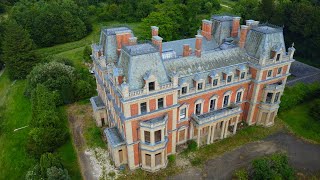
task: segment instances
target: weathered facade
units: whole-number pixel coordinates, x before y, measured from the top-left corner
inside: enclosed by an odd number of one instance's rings
[[[162,42],[162,38],[158,35],[158,27],[151,26],[151,43],[138,44],[137,39],[129,28],[123,27],[102,30],[99,44],[94,44],[92,56],[97,84],[98,96],[91,98],[95,118],[98,126],[107,126],[104,132],[108,142],[108,147],[116,166],[127,163],[130,169],[140,168],[150,171],[156,171],[167,166],[167,156],[176,152],[176,147],[190,139],[194,139],[200,146],[213,143],[217,140],[236,134],[238,122],[244,121],[251,125],[272,126],[278,110],[281,96],[289,74],[290,64],[294,61],[293,56],[295,49],[291,46],[286,52],[282,28],[267,24],[261,24],[257,21],[247,20],[245,25],[240,25],[240,17],[226,16],[214,16],[209,20],[202,20],[202,28],[194,38],[166,42]]]

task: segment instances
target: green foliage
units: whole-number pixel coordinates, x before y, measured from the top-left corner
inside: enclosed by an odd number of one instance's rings
[[[292,167],[288,164],[288,158],[286,155],[282,154],[274,154],[269,157],[265,157],[256,159],[252,163],[253,170],[252,179],[294,179],[294,171]]]
[[[69,175],[67,170],[66,169],[58,168],[54,166],[52,167],[47,169],[47,179],[50,180],[69,180],[71,179]]]
[[[39,163],[41,171],[45,176],[47,169],[54,166],[58,168],[63,168],[63,167],[60,161],[61,161],[59,157],[55,154],[49,153],[44,153],[46,154],[42,154],[40,159],[40,163]]]
[[[51,63],[41,64],[37,65],[30,73],[27,78],[28,84],[26,91],[26,94],[29,95],[32,89],[33,89],[39,84],[41,84],[48,88],[51,91],[57,91],[59,94],[61,99],[64,103],[68,103],[73,102],[74,99],[73,94],[73,90],[75,82],[75,70],[73,67],[65,65],[61,63],[53,62],[49,62]]]
[[[74,1],[70,0],[44,1],[46,0],[35,1],[21,0],[12,8],[11,18],[15,20],[30,33],[31,37],[34,41],[39,47],[44,47],[76,40],[83,38],[92,28],[85,8],[78,6]]]
[[[2,57],[8,69],[9,73],[9,79],[21,79],[25,78],[35,64],[37,60],[35,54],[31,52],[34,48],[33,42],[29,35],[27,31],[25,30],[19,25],[14,21],[9,21],[6,26],[2,44]]]
[[[168,158],[169,164],[175,164],[176,158],[176,156],[174,155],[169,155]]]
[[[320,99],[316,99],[316,100],[312,102],[310,112],[311,117],[313,117],[315,121],[316,120],[320,120]]]
[[[29,134],[27,148],[29,152],[36,157],[38,157],[42,154],[48,152],[52,152],[59,147],[65,142],[67,137],[67,133],[62,121],[58,115],[54,101],[54,97],[48,89],[40,84],[33,90],[31,99],[32,103],[32,119],[30,125],[32,128]]]
[[[249,177],[248,173],[246,169],[239,169],[241,170],[237,170],[234,175],[235,176],[237,180],[248,180],[249,178]]]
[[[307,100],[311,99],[320,95],[320,85],[319,83],[307,84],[299,83],[291,87],[286,87],[286,88],[281,98],[281,100],[280,111],[284,111],[289,109]]]
[[[90,47],[91,46],[85,46],[84,50],[83,51],[83,59],[86,61],[90,61],[91,59],[90,54],[91,56],[92,51]]]
[[[196,151],[198,147],[197,142],[193,140],[189,140],[187,143],[188,147],[187,147],[186,151],[191,152]]]

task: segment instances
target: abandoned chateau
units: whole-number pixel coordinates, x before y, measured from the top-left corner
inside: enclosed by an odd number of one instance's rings
[[[194,38],[165,42],[158,34],[162,30],[152,25],[150,32],[150,43],[139,43],[132,30],[126,27],[108,28],[102,29],[99,44],[92,44],[92,57],[97,85],[98,96],[90,98],[97,125],[105,127],[104,132],[111,157],[117,167],[125,163],[131,169],[141,168],[148,171],[156,171],[167,166],[167,156],[176,153],[176,147],[192,139],[200,146],[213,143],[217,140],[231,136],[237,132],[238,123],[245,122],[249,125],[261,125],[266,127],[273,125],[279,107],[280,99],[284,89],[295,50],[293,46],[286,49],[284,42],[283,28],[268,24],[263,24],[253,20],[246,20],[246,25],[240,25],[240,17],[215,15],[209,20],[203,20],[201,29]]]

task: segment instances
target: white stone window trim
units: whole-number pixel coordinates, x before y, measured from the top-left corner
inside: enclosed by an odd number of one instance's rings
[[[240,88],[236,91],[235,102],[235,103],[242,103],[243,101],[243,97],[245,90],[246,89],[242,87]],[[238,92],[242,92],[241,93],[240,101],[238,102],[237,101],[238,96]]]
[[[218,76],[214,77],[212,77],[211,82],[212,80],[211,85],[213,87],[218,87],[220,84],[220,77]],[[213,85],[214,80],[217,80],[217,85]]]
[[[141,136],[140,138],[142,143],[151,145],[155,145],[161,143],[165,141],[165,136],[167,136],[167,132],[166,125],[162,126],[160,126],[153,129],[148,128],[146,127],[142,127],[141,125],[140,130],[140,136]],[[161,141],[159,142],[155,142],[155,132],[161,130]],[[150,143],[146,143],[145,140],[145,136],[144,132],[146,131],[150,133]]]
[[[281,76],[283,72],[283,67],[278,67],[277,70],[276,76]],[[280,72],[279,74],[279,70],[280,68]]]
[[[141,111],[141,104],[145,102],[147,107],[146,106],[147,111],[145,113],[151,112],[150,111],[150,106],[149,108],[150,104],[149,101],[142,101],[138,102],[138,114],[141,115],[142,114]]]
[[[206,80],[202,79],[198,81],[196,81],[196,88],[195,86],[196,92],[205,90],[206,84],[205,85],[205,81]],[[202,83],[202,89],[198,89],[198,84],[201,83]]]
[[[179,115],[179,119],[178,117],[179,122],[185,121],[188,120],[189,106],[189,104],[185,103],[183,104],[178,108],[179,112],[178,110]],[[180,115],[180,110],[184,109],[185,107],[186,109],[186,114],[185,118],[182,118],[181,120]]]
[[[282,50],[280,51],[274,54],[276,55],[273,57],[273,62],[281,62],[282,60],[283,54]],[[278,54],[279,56],[279,60],[277,60]]]
[[[234,93],[230,90],[226,92],[223,94],[222,108],[225,108],[230,106],[231,102],[232,93]],[[225,96],[229,95],[228,103],[227,106],[224,106],[225,97],[227,97]]]
[[[194,106],[194,114],[196,114],[196,108],[197,104],[201,104],[200,114],[203,114],[204,104],[205,100],[203,99],[199,99],[195,101]]]
[[[163,107],[161,108],[166,108],[167,107],[166,104],[166,96],[162,96],[164,97],[157,97],[156,100],[156,110],[160,109],[159,108],[158,105],[158,101],[159,99],[163,98]]]
[[[268,69],[266,75],[266,79],[270,79],[273,78],[273,69]],[[268,77],[269,71],[271,71],[271,75],[269,76]]]
[[[181,89],[180,87],[180,95],[185,95],[189,93],[189,84],[188,83],[184,83],[180,85]],[[182,88],[185,87],[186,87],[187,90],[185,94],[182,93]]]
[[[281,95],[282,97],[283,91],[281,90],[273,90],[275,91],[271,90],[269,90],[265,91],[265,94],[264,94],[262,102],[268,104],[273,104],[280,103]],[[271,100],[271,103],[268,103],[266,102],[267,98],[267,94],[269,93],[273,93]],[[278,101],[276,102],[274,102],[276,94],[277,93],[279,92],[280,93],[278,99]]]
[[[239,80],[245,80],[247,77],[247,70],[243,71],[239,71]],[[242,73],[244,73],[244,77],[242,79],[241,77]]]
[[[214,95],[209,99],[208,106],[208,112],[212,111],[211,110],[210,108],[211,104],[211,100],[215,100],[215,105],[214,110],[217,110],[218,101],[219,97],[218,95]]]
[[[144,88],[146,91],[147,92],[151,92],[155,91],[159,89],[159,85],[156,77],[152,74],[150,74],[147,78],[145,77],[144,79],[145,83]],[[154,82],[154,89],[153,91],[149,91],[149,83],[152,83],[150,82]]]

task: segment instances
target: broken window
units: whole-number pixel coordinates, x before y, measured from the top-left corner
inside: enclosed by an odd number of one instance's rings
[[[229,95],[228,95],[224,96],[224,98],[223,107],[227,107],[229,103]]]
[[[149,82],[149,91],[151,91],[155,90],[155,82]]]
[[[144,102],[140,104],[140,109],[141,113],[143,113],[147,112],[147,104],[148,103]]]
[[[218,82],[218,79],[214,79],[213,82],[213,86],[217,86]]]
[[[215,109],[216,99],[211,99],[210,102],[210,111]]]
[[[163,108],[164,104],[164,99],[163,98],[159,98],[158,101],[158,108]]]
[[[202,90],[203,86],[203,83],[198,83],[198,90]]]
[[[196,115],[200,115],[201,113],[201,104],[199,103],[200,104],[196,104]]]
[[[239,91],[237,94],[236,101],[237,103],[241,101],[242,91]]]
[[[268,93],[266,99],[266,103],[271,103],[272,97],[273,97],[273,93]]]
[[[181,90],[182,92],[182,94],[186,94],[187,92],[187,87],[186,86],[181,88],[183,89]]]
[[[232,78],[231,74],[230,76],[227,77],[227,81],[228,83],[231,82]]]
[[[186,108],[182,108],[184,109],[180,109],[180,119],[182,119],[186,118]]]

